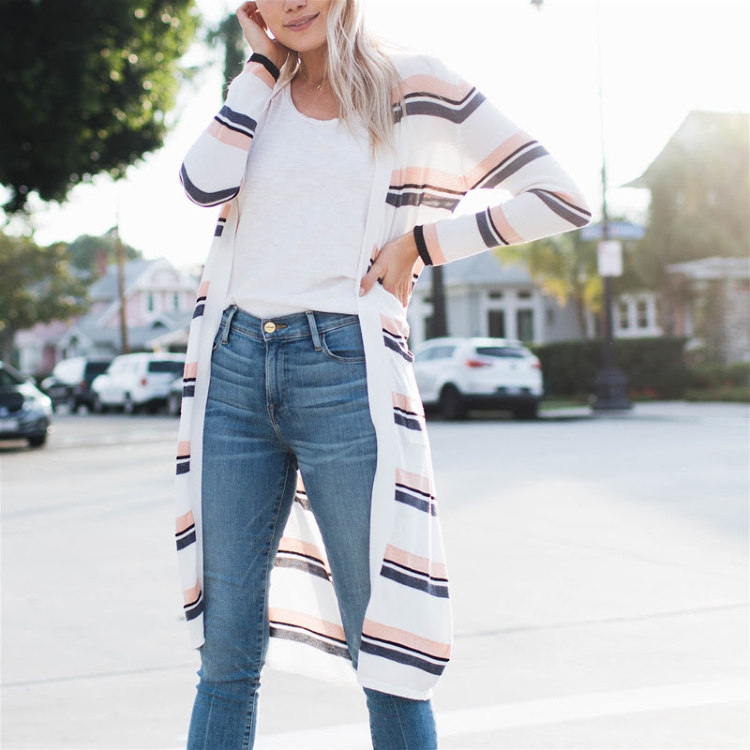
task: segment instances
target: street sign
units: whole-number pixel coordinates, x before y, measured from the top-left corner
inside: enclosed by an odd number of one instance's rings
[[[607,276],[614,277],[621,276],[623,271],[622,252],[622,244],[617,240],[607,240],[598,243],[598,267],[599,275],[603,277]]]

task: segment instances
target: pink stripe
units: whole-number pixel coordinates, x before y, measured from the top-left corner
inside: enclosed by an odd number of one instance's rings
[[[177,456],[189,456],[191,451],[190,441],[179,441],[177,445]]]
[[[213,120],[206,130],[206,132],[217,140],[244,151],[248,151],[252,142],[252,138],[247,135],[240,133],[225,126],[216,120]]]
[[[195,379],[197,374],[198,362],[186,362],[184,370],[184,378],[189,379]]]
[[[479,181],[491,170],[506,159],[515,151],[526,143],[532,140],[528,134],[523,131],[519,131],[506,140],[473,168],[466,176],[466,181],[468,186],[473,186]]]
[[[226,203],[222,204],[219,216],[219,218],[223,219],[227,219],[231,210],[231,201]],[[210,282],[203,282],[207,285]]]
[[[408,167],[403,169],[394,171],[391,178],[391,185],[396,186],[408,184],[419,185],[429,185],[438,188],[456,191],[463,193],[467,190],[462,176],[439,170],[420,167]]]
[[[310,616],[300,612],[289,610],[273,608],[269,610],[269,620],[273,623],[294,625],[342,641],[346,641],[344,630],[341,625]]]
[[[422,92],[444,97],[456,101],[460,101],[470,92],[473,87],[468,83],[463,81],[458,84],[452,84],[441,79],[433,76],[422,74],[419,74],[408,77],[399,83],[396,99],[407,94]]]
[[[385,559],[405,566],[412,569],[437,578],[447,578],[447,570],[445,565],[430,560],[430,559],[412,554],[405,550],[400,549],[389,544],[386,548],[385,555]]]
[[[187,513],[181,516],[176,519],[176,532],[178,535],[194,524],[194,519],[192,511],[188,511]]]
[[[331,573],[326,555],[318,546],[301,540],[289,537],[283,537],[280,542],[279,547],[279,553],[290,552],[305,555],[321,561],[327,572]]]
[[[381,314],[381,326],[385,329],[402,336],[405,338],[408,337],[409,331],[408,324],[404,321],[397,320]]]
[[[201,588],[199,582],[197,582],[193,587],[183,591],[184,602],[186,606],[196,601],[200,594]]]
[[[451,644],[438,642],[421,637],[416,634],[365,619],[363,626],[363,635],[381,639],[423,652],[438,658],[449,658],[451,650]]]
[[[262,64],[257,62],[250,62],[245,67],[246,70],[260,79],[271,89],[275,88],[276,82],[274,78]]]
[[[202,281],[199,287],[198,293],[198,297],[206,297],[208,293],[210,282],[206,281]]]
[[[490,207],[489,212],[496,227],[505,241],[511,244],[517,244],[525,241],[523,237],[514,230],[508,221],[501,206]]]
[[[428,494],[434,496],[434,490],[432,481],[430,478],[414,474],[401,469],[396,469],[396,483],[412,487]]]
[[[433,224],[423,226],[423,233],[425,242],[433,265],[441,265],[447,262],[440,246],[435,225]]]
[[[396,392],[392,392],[392,398],[393,406],[419,415],[424,417],[424,412],[422,402],[415,399],[412,399],[405,395]]]

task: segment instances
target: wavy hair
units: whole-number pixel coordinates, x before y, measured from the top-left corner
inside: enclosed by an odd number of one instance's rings
[[[393,145],[393,119],[392,90],[399,84],[399,76],[393,64],[376,41],[367,31],[364,24],[363,0],[332,0],[327,21],[327,75],[333,92],[339,102],[341,119],[352,130],[356,129],[355,123],[358,119],[368,131],[374,149]],[[291,55],[281,70],[280,84],[289,83],[298,71],[301,62]]]

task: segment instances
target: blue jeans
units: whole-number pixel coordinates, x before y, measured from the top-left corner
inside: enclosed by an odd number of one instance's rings
[[[202,498],[205,623],[206,642],[200,649],[201,664],[188,741],[188,750],[251,749],[254,743],[258,687],[268,642],[268,585],[274,558],[294,499],[297,469],[301,469],[310,505],[322,534],[339,603],[349,652],[356,666],[362,625],[369,598],[369,525],[371,493],[376,463],[376,438],[369,412],[364,353],[358,318],[352,315],[312,312],[273,318],[274,326],[233,306],[225,311],[214,344],[204,430]],[[431,750],[438,747],[431,701],[417,701],[365,689],[375,750]]]

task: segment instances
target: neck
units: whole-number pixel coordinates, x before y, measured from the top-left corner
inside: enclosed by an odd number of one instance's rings
[[[319,49],[303,53],[299,55],[303,71],[308,81],[315,84],[321,84],[327,77],[327,59],[326,48],[323,47]]]

